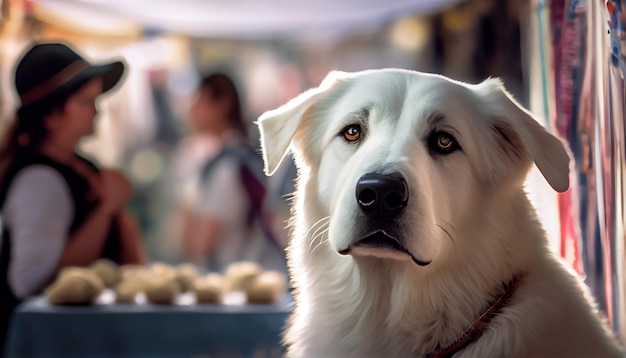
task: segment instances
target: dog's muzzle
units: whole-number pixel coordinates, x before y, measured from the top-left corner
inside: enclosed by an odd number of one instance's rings
[[[409,197],[408,187],[405,179],[400,173],[395,172],[390,174],[368,173],[362,176],[358,181],[356,187],[356,199],[360,209],[369,218],[389,218],[398,215],[407,205]]]
[[[373,256],[382,258],[403,259],[409,258],[419,265],[425,266],[431,262],[418,259],[407,249],[397,237],[398,218],[408,204],[409,194],[407,182],[399,172],[394,172],[389,174],[367,173],[358,180],[356,187],[356,201],[366,220],[360,227],[357,240],[353,242],[347,247],[338,251],[342,255],[367,256]]]

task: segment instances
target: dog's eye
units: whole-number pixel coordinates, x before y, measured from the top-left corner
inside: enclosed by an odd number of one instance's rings
[[[356,124],[352,124],[344,128],[343,133],[344,138],[349,142],[353,142],[359,140],[361,137],[362,131],[360,125]]]
[[[449,151],[452,147],[454,144],[453,139],[449,136],[445,134],[442,134],[437,137],[437,142],[439,149],[443,150],[444,151]]]
[[[448,154],[460,149],[459,145],[451,134],[447,132],[440,131],[432,134],[428,141],[429,148],[433,151],[443,154]]]

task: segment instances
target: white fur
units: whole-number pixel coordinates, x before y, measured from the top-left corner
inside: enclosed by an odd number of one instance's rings
[[[350,73],[332,72],[320,87],[304,93],[284,106],[264,114],[259,120],[266,171],[272,173],[292,145],[299,172],[298,186],[293,209],[291,239],[288,254],[291,281],[294,286],[296,306],[284,338],[290,357],[421,357],[458,339],[501,292],[501,286],[518,273],[524,276],[508,307],[489,324],[482,337],[455,356],[462,357],[616,357],[622,354],[605,323],[601,319],[586,286],[548,248],[545,235],[524,192],[522,182],[534,162],[555,190],[567,191],[569,157],[561,141],[550,134],[510,97],[498,80],[490,80],[474,86],[439,76],[409,71],[388,69]],[[408,183],[410,198],[404,212],[404,245],[419,259],[432,262],[426,266],[419,266],[409,259],[354,255],[342,256],[337,252],[353,243],[359,209],[355,199],[355,183],[364,173],[400,171]],[[449,155],[434,155],[427,149],[426,138],[435,129],[453,132],[462,149]],[[358,144],[347,142],[341,135],[342,127],[359,122],[366,133]],[[434,113],[443,118],[434,129],[429,123]]]

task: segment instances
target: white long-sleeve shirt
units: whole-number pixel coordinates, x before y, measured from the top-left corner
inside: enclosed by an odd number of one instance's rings
[[[18,172],[10,185],[2,212],[2,223],[8,230],[11,236],[11,259],[8,272],[8,282],[16,296],[23,299],[35,294],[50,277],[59,262],[67,240],[74,212],[74,206],[69,187],[61,174],[49,166],[41,165],[31,165]]]

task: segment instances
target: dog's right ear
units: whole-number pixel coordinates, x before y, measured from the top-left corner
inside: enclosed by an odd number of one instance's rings
[[[262,152],[265,165],[264,171],[268,175],[272,175],[278,167],[287,153],[293,137],[305,118],[310,116],[315,106],[323,96],[323,94],[331,88],[337,79],[345,77],[347,74],[343,72],[333,71],[327,75],[319,87],[307,91],[294,98],[286,104],[276,109],[268,111],[260,116],[257,122],[259,127]]]

